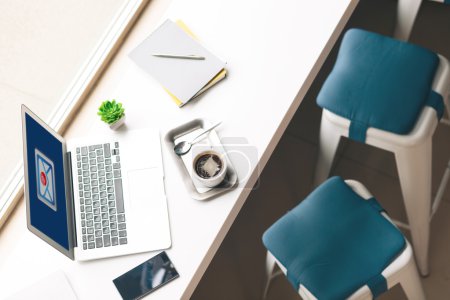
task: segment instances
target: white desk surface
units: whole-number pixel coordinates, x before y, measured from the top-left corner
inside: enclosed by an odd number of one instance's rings
[[[263,168],[354,8],[358,0],[323,0],[319,1],[293,0],[282,1],[238,0],[217,1],[199,0],[184,1],[180,0],[173,3],[163,18],[182,19],[209,48],[227,61],[228,77],[210,90],[197,102],[191,103],[180,109],[171,100],[157,82],[137,68],[129,58],[125,58],[117,72],[115,82],[108,92],[104,92],[101,96],[120,99],[126,108],[128,128],[153,127],[166,128],[197,117],[224,121],[217,131],[221,137],[245,137],[250,146],[258,150],[259,169]],[[189,198],[175,164],[167,150],[163,148],[166,188],[172,235],[172,248],[166,251],[180,273],[179,278],[148,296],[148,299],[189,299],[250,192],[245,186],[251,187],[257,178],[258,172],[254,171],[249,181],[242,183],[238,188],[211,201],[201,202]],[[44,275],[59,269],[64,271],[80,299],[120,299],[112,282],[114,278],[157,253],[148,253],[82,263],[69,260],[27,231],[24,219],[24,206],[22,203],[0,235],[0,298],[36,281]],[[88,123],[79,126],[94,134],[100,134],[108,129],[93,116]],[[139,22],[135,30],[141,30],[140,39],[134,39],[128,51],[137,45],[157,24],[144,29]],[[245,177],[245,166],[236,165],[239,177]],[[102,99],[98,100],[88,108],[92,111]]]

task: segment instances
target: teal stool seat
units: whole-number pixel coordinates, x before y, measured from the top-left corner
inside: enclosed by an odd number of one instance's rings
[[[367,128],[372,127],[398,134],[408,134],[413,128],[423,108],[427,105],[435,108],[439,118],[443,115],[444,105],[442,96],[431,89],[433,80],[439,64],[439,59],[438,55],[425,48],[359,29],[350,29],[345,33],[334,68],[323,85],[317,98],[317,102],[319,106],[351,121],[349,133],[350,138],[358,141],[365,142]]]
[[[315,190],[303,201],[271,226],[263,235],[263,243],[268,250],[287,270],[287,278],[297,291],[302,284],[318,299],[345,299],[366,284],[375,297],[387,290],[386,279],[381,275],[382,271],[396,259],[406,247],[406,242],[400,231],[381,214],[382,208],[373,197],[367,201],[353,191],[340,177],[333,177],[326,181]]]

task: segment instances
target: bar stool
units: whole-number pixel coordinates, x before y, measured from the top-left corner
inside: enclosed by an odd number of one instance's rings
[[[269,288],[275,262],[303,299],[371,299],[378,296],[399,282],[410,300],[426,299],[424,294],[411,249],[409,244],[378,203],[361,183],[350,180],[345,181],[339,177],[333,177],[321,185],[304,200],[272,225],[263,235],[263,242],[268,251],[266,265],[268,278],[263,297],[264,300]]]
[[[315,176],[315,184],[323,182],[328,176],[339,141],[342,136],[393,152],[395,156],[409,224],[404,226],[411,230],[413,246],[419,268],[423,275],[428,274],[428,253],[431,192],[432,136],[443,113],[444,107],[442,95],[446,95],[450,82],[450,66],[445,58],[421,47],[396,40],[377,34],[358,29],[350,29],[344,36],[335,66],[323,86],[316,101],[323,109],[320,131],[319,146],[319,153]]]

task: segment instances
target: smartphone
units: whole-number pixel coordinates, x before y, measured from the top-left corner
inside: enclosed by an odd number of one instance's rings
[[[180,277],[174,266],[167,255],[165,251],[164,251],[148,260],[113,280],[113,282],[123,299],[126,300],[139,299],[145,296],[174,279]]]

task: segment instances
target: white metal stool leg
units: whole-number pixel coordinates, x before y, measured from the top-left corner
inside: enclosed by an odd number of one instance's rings
[[[400,148],[395,151],[395,155],[398,169],[400,182],[407,214],[412,237],[413,246],[419,269],[422,275],[427,275],[429,271],[428,264],[428,249],[430,222],[431,202],[432,140],[430,135],[425,141],[418,145],[406,148]]]
[[[411,258],[408,264],[403,271],[403,273],[401,276],[400,283],[406,295],[409,300],[425,300],[426,298],[423,290],[421,281],[417,269],[414,259],[411,254]]]
[[[282,270],[276,271],[278,272],[273,273],[274,268],[276,264],[276,260],[274,256],[269,252],[267,252],[266,257],[266,263],[265,268],[266,274],[265,272],[266,277],[264,278],[266,279],[262,300],[266,299],[267,295],[272,279],[279,275],[283,274]]]
[[[328,178],[334,157],[339,144],[340,139],[343,134],[341,129],[332,123],[322,114],[319,141],[319,148],[316,168],[315,172],[314,185],[317,186]]]
[[[447,114],[447,119],[450,120],[450,92],[447,92],[445,99],[444,97],[445,103],[444,101],[445,105],[445,106]],[[449,84],[450,86],[450,83]]]
[[[406,41],[408,40],[415,20],[417,14],[422,0],[399,0],[397,10],[397,22],[394,34],[395,38]]]

